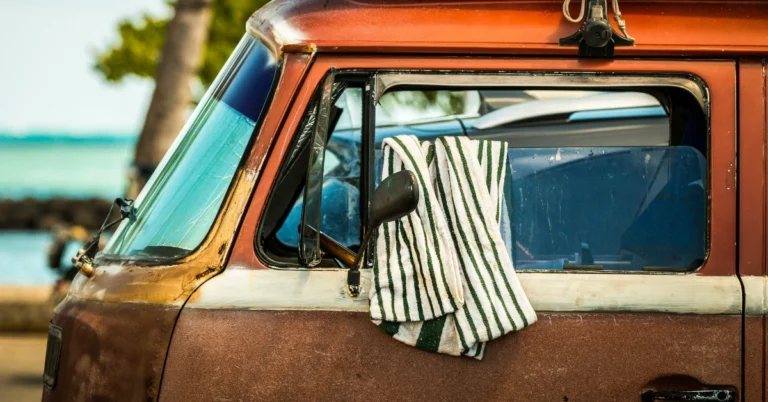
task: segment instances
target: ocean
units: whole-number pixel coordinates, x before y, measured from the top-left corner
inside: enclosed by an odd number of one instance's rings
[[[9,285],[20,286],[47,285],[52,284],[57,278],[56,273],[47,266],[45,251],[50,239],[50,234],[45,232],[31,231],[0,231],[0,286]],[[75,254],[79,247],[75,244],[71,244],[65,255],[70,256]]]
[[[0,133],[0,199],[47,198],[59,197],[70,198],[88,198],[95,197],[110,199],[123,195],[126,185],[127,170],[132,160],[136,136],[117,134],[102,135],[98,134],[75,135],[54,133],[48,134],[28,134],[21,136]],[[0,231],[0,285],[44,285],[53,283],[57,275],[47,266],[44,252],[50,239],[50,233],[39,231]],[[73,244],[66,255],[74,254],[79,247]]]
[[[77,198],[102,197],[109,199],[122,195],[126,185],[126,174],[132,160],[135,140],[133,137],[121,136],[112,137],[102,136],[63,137],[41,136],[11,137],[0,134],[0,198],[20,199],[25,197],[44,198],[56,197]]]

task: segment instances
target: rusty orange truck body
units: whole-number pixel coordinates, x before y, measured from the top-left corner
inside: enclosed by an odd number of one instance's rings
[[[403,400],[638,401],[649,392],[728,391],[730,400],[765,401],[768,397],[766,361],[766,225],[768,221],[766,175],[766,59],[768,55],[768,3],[753,1],[621,1],[621,10],[635,46],[618,46],[610,57],[581,57],[577,47],[558,44],[580,27],[563,18],[561,1],[458,1],[413,3],[378,0],[276,1],[255,13],[248,22],[244,39],[136,204],[137,220],[123,223],[88,275],[79,274],[53,316],[43,400]],[[490,342],[482,362],[417,350],[392,339],[369,321],[367,294],[354,298],[343,292],[347,268],[320,246],[319,259],[308,265],[301,251],[316,246],[296,237],[304,194],[339,188],[347,196],[343,214],[324,210],[321,231],[344,233],[343,246],[358,250],[374,186],[380,137],[403,132],[504,139],[510,146],[510,186],[511,252],[522,285],[539,317],[533,326]],[[329,134],[326,182],[306,184],[305,136],[311,135],[322,87],[331,71],[339,89],[339,113]],[[597,102],[606,94],[631,103],[621,109]],[[525,175],[534,154],[553,163]],[[407,110],[416,97],[438,105]],[[582,149],[591,157],[573,156],[568,166],[565,156]],[[589,150],[614,155],[613,159],[593,157]],[[678,186],[674,172],[689,174]],[[409,121],[403,108],[418,116]],[[542,107],[521,109],[526,102]]]

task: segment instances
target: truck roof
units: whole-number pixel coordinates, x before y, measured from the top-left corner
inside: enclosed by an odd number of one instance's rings
[[[525,0],[484,1],[430,1],[412,2],[388,0],[274,0],[251,16],[247,24],[247,31],[262,38],[278,52],[416,53],[542,55],[576,55],[575,47],[559,47],[558,40],[575,32],[581,24],[570,23],[562,16],[562,0],[537,1]],[[768,2],[742,1],[642,0],[620,0],[620,7],[629,32],[636,40],[636,47],[616,47],[616,56],[693,56],[768,55]],[[572,13],[578,14],[579,1],[572,1]]]

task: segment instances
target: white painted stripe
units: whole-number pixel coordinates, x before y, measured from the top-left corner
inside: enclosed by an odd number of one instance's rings
[[[367,290],[371,284],[371,270],[363,270],[361,276],[362,296],[355,298],[350,297],[345,290],[347,270],[253,270],[229,268],[222,273],[203,284],[190,299],[186,306],[195,308],[270,310],[320,310],[343,311],[368,311]]]
[[[536,311],[600,311],[655,312],[710,314],[737,314],[741,312],[741,288],[736,276],[719,277],[691,275],[666,275],[598,274],[564,274],[530,273],[520,275],[522,285],[531,300]]]
[[[625,312],[660,312],[680,314],[739,314],[741,310],[741,287],[736,276],[715,277],[692,274],[610,274],[580,273],[542,273],[520,272],[518,277],[535,311],[544,312],[597,312],[602,311]],[[229,268],[200,287],[187,304],[191,308],[214,309],[291,310],[368,311],[367,291],[360,298],[351,298],[345,292],[346,270],[254,270]],[[747,314],[758,315],[766,312],[766,281],[764,277],[744,277]],[[370,285],[371,270],[362,270],[361,284],[367,289]]]
[[[766,297],[766,292],[768,292],[768,284],[765,276],[748,276],[742,278],[744,286],[745,298],[746,314],[751,315],[759,315],[768,313],[768,300]]]

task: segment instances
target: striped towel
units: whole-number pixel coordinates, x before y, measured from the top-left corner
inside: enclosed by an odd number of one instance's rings
[[[536,316],[522,289],[501,235],[502,216],[504,212],[503,191],[507,147],[504,142],[483,140],[471,141],[465,137],[443,137],[432,143],[420,143],[415,136],[398,136],[383,140],[383,178],[399,170],[412,170],[417,178],[421,196],[416,211],[398,220],[382,225],[377,238],[377,254],[370,293],[370,313],[372,321],[396,339],[415,347],[456,356],[464,355],[482,359],[485,342],[536,322]]]

